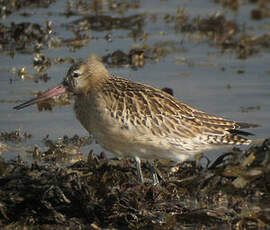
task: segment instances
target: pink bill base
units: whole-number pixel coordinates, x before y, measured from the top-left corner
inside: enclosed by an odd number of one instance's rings
[[[14,109],[19,110],[29,106],[36,103],[44,101],[55,96],[57,96],[63,94],[67,92],[65,87],[61,86],[63,85],[59,85],[42,93],[37,97],[29,100],[19,105],[14,107]]]

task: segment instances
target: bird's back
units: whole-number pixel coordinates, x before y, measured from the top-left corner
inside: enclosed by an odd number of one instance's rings
[[[177,159],[177,153],[196,153],[228,144],[233,145],[249,143],[250,141],[242,136],[251,134],[238,129],[253,127],[254,125],[243,123],[239,123],[205,113],[190,106],[161,90],[148,85],[136,83],[123,78],[110,76],[96,92],[93,92],[88,95],[92,99],[85,99],[90,103],[87,107],[91,111],[79,112],[86,115],[77,116],[87,130],[95,136],[98,142],[110,151],[114,152],[119,155],[131,155],[136,154],[143,158],[151,158],[164,156],[163,152],[167,152],[164,157],[174,160]],[[87,124],[83,121],[88,115],[92,117]],[[185,156],[184,159],[189,158]]]

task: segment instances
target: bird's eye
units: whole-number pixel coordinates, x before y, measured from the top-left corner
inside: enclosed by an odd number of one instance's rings
[[[75,78],[77,78],[81,75],[79,73],[75,72],[74,71],[73,76]]]

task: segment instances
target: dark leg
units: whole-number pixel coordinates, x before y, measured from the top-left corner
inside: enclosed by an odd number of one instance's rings
[[[159,184],[158,174],[157,173],[157,169],[156,169],[154,161],[151,161],[150,164],[152,176],[152,181],[154,186],[155,185]]]

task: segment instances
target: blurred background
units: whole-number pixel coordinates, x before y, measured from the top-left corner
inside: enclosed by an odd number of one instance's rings
[[[260,127],[250,131],[256,134],[256,138],[268,138],[270,127],[270,69],[269,65],[270,35],[270,14],[269,1],[257,0],[204,0],[200,1],[158,0],[153,1],[127,0],[100,0],[92,1],[82,0],[78,1],[66,0],[59,1],[47,0],[0,1],[0,132],[0,151],[3,158],[10,159],[15,158],[19,155],[26,160],[31,160],[35,148],[47,148],[44,139],[56,141],[66,136],[71,138],[75,135],[81,137],[89,135],[76,120],[71,103],[57,103],[48,109],[41,109],[36,106],[32,106],[19,111],[12,110],[14,106],[33,97],[37,92],[45,90],[60,83],[71,65],[78,60],[88,58],[91,52],[102,58],[110,73],[136,81],[146,83],[161,88],[166,87],[171,88],[177,98],[201,110],[234,120],[258,124]],[[86,156],[91,148],[98,153],[103,150],[96,144],[79,149]]]

